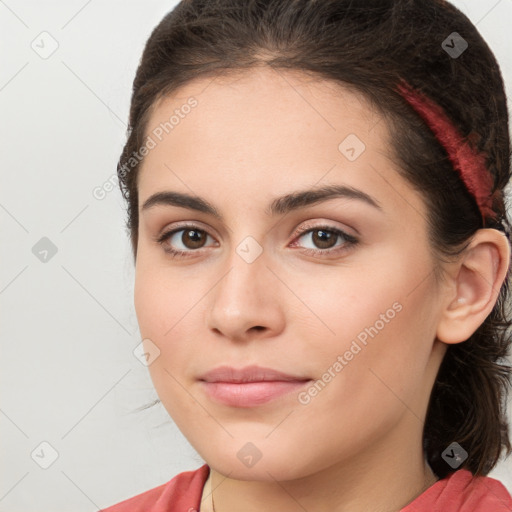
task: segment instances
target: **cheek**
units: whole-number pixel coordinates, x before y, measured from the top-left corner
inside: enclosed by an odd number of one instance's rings
[[[198,326],[193,317],[193,308],[198,299],[197,294],[188,293],[184,282],[173,272],[164,271],[153,264],[145,265],[142,257],[137,263],[135,276],[134,303],[141,336],[143,339],[148,338],[159,348],[160,354],[148,367],[154,387],[162,403],[178,427],[186,430],[192,418],[200,412],[195,401],[183,390],[190,386],[193,375],[194,361],[197,357],[197,343],[188,343],[193,323]]]
[[[316,380],[298,400],[302,404],[296,416],[296,429],[290,428],[289,435],[317,438],[320,431],[322,438],[327,440],[325,458],[332,451],[338,450],[346,455],[353,449],[355,453],[381,433],[393,428],[403,417],[413,414],[420,417],[428,378],[427,371],[434,331],[431,307],[431,283],[428,279],[410,294],[419,281],[412,272],[408,275],[403,273],[395,279],[378,279],[378,274],[367,280],[372,287],[355,289],[344,295],[337,291],[339,299],[335,300],[328,293],[336,288],[324,287],[323,306],[319,301],[310,307],[323,313],[322,319],[334,331],[334,335],[323,328],[315,338],[311,337],[300,358],[315,369]]]
[[[343,399],[349,407],[369,409],[373,406],[379,406],[379,400],[386,394],[399,403],[393,393],[409,401],[421,389],[435,335],[435,291],[430,262],[427,255],[423,258],[413,251],[395,251],[387,253],[381,251],[380,266],[373,265],[353,271],[349,269],[339,269],[339,277],[325,275],[315,283],[315,293],[307,293],[308,281],[299,293],[307,297],[308,308],[319,315],[310,315],[306,324],[302,323],[303,334],[300,339],[304,341],[301,357],[320,381],[319,389],[325,381],[332,392],[319,392],[333,398],[331,406]]]
[[[155,261],[141,257],[137,262],[135,274],[134,297],[134,304],[141,337],[150,339],[160,350],[160,355],[148,368],[157,391],[163,401],[179,399],[184,392],[179,383],[188,386],[197,375],[197,361],[203,345],[200,338],[206,333],[201,324],[203,317],[199,315],[202,307],[201,299],[209,292],[206,280],[194,280],[195,285],[190,286],[190,277],[182,270],[173,269]],[[204,289],[197,288],[199,283],[204,283]]]
[[[198,290],[189,286],[182,272],[166,266],[160,262],[146,258],[142,255],[137,261],[135,273],[134,296],[134,305],[142,337],[154,337],[162,342],[171,339],[180,328],[181,321],[193,308],[198,299]]]

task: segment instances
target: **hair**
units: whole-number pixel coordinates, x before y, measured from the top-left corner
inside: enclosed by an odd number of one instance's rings
[[[476,231],[486,226],[501,231],[510,243],[510,221],[507,216],[504,189],[510,178],[510,149],[507,103],[502,76],[494,55],[471,21],[450,3],[440,0],[183,0],[160,21],[147,41],[134,79],[126,142],[117,167],[121,190],[127,202],[127,225],[135,261],[138,241],[138,198],[137,179],[140,161],[133,158],[143,146],[152,110],[158,101],[195,79],[224,76],[228,73],[249,71],[259,66],[270,66],[276,70],[298,71],[310,77],[335,82],[366,98],[383,116],[391,137],[391,152],[399,173],[424,199],[428,211],[427,226],[432,254],[441,262],[460,255],[467,247]],[[486,475],[498,462],[504,448],[507,457],[512,451],[506,414],[506,401],[510,386],[512,369],[506,362],[512,340],[508,329],[512,323],[507,305],[510,282],[510,266],[492,311],[470,338],[461,343],[449,345],[433,385],[423,429],[423,446],[428,463],[439,478],[444,478],[453,470],[442,458],[443,451],[456,441],[469,454],[461,466],[476,475]],[[421,118],[397,91],[397,85],[402,79],[443,109],[464,140],[479,154],[485,155],[487,169],[492,179],[492,216],[482,219],[474,198],[465,187],[450,161],[446,150]],[[458,57],[450,56],[441,45],[454,30],[468,43],[467,49]],[[439,280],[444,272],[441,265],[435,267],[434,276]]]

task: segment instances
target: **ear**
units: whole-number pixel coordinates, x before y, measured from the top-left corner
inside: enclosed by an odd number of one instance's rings
[[[459,259],[448,271],[448,285],[446,289],[446,300],[440,315],[436,334],[438,339],[445,343],[452,344],[465,341],[477,330],[491,312],[497,300],[502,285],[507,275],[510,262],[510,245],[505,234],[495,229],[480,229],[475,234],[471,242]]]

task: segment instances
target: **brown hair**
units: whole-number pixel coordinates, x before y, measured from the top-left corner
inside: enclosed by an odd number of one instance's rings
[[[127,224],[135,260],[138,240],[138,199],[137,180],[139,161],[133,157],[144,144],[149,116],[156,101],[196,78],[219,75],[266,65],[278,70],[298,70],[310,76],[337,82],[362,94],[383,114],[390,132],[397,171],[423,196],[429,212],[427,222],[433,254],[442,262],[459,254],[466,248],[475,232],[484,226],[476,204],[452,166],[445,150],[420,117],[397,92],[396,87],[401,79],[440,105],[464,138],[486,157],[487,168],[493,180],[493,218],[485,219],[485,227],[498,229],[510,239],[510,222],[507,216],[504,189],[510,178],[510,149],[506,98],[500,69],[489,47],[466,16],[444,0],[183,0],[161,20],[147,41],[134,81],[127,140],[118,164],[120,186],[127,203]],[[507,455],[512,451],[505,412],[512,368],[504,363],[512,340],[507,331],[512,322],[506,308],[510,275],[509,270],[493,310],[471,337],[463,343],[449,345],[432,390],[423,432],[424,446],[428,462],[441,479],[453,470],[440,455],[454,441],[467,451],[468,457],[461,466],[474,474],[486,475],[496,464],[504,447]],[[443,43],[455,30],[468,46],[460,55],[450,55]],[[435,278],[441,278],[442,271],[440,266],[435,269]]]

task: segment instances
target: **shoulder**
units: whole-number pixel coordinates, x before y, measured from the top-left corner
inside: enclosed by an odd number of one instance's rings
[[[438,481],[400,512],[491,512],[512,512],[512,497],[501,482],[493,478],[485,476],[474,477],[470,471],[461,469],[452,473],[445,478]]]
[[[125,500],[109,507],[101,510],[101,512],[171,512],[177,511],[184,512],[198,512],[203,488],[209,473],[209,466],[206,464],[195,470],[180,473],[166,483]]]

